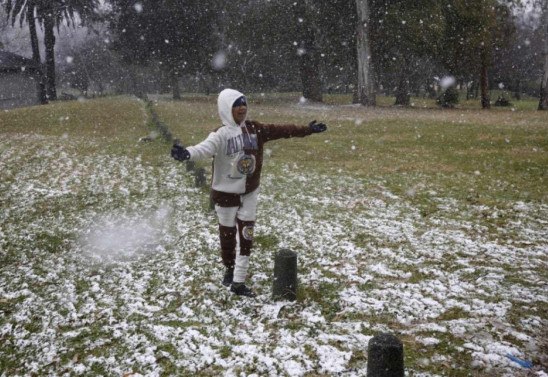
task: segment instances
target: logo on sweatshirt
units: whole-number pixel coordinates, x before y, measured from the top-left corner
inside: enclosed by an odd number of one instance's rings
[[[231,155],[239,152],[243,150],[257,150],[258,146],[257,135],[253,134],[244,133],[236,136],[227,140],[227,145],[226,154]]]
[[[237,163],[237,169],[240,174],[249,176],[253,174],[255,170],[256,162],[256,158],[252,155],[248,155],[246,154],[239,159]]]

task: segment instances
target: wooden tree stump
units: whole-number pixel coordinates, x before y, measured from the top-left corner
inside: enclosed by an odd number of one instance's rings
[[[297,253],[287,249],[282,249],[275,256],[273,289],[273,300],[287,300],[292,301],[296,300],[297,284]]]
[[[403,346],[402,342],[392,334],[383,333],[374,337],[369,341],[368,350],[367,377],[404,377],[404,369]]]
[[[195,187],[199,187],[200,188],[205,186],[206,184],[207,179],[206,181],[205,169],[204,168],[200,168],[195,171]]]

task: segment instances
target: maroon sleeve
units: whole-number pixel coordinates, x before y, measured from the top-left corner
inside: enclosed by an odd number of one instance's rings
[[[284,138],[299,137],[303,137],[313,134],[309,126],[299,126],[291,124],[282,124],[278,125],[274,124],[262,124],[258,122],[252,122],[256,128],[263,142]]]

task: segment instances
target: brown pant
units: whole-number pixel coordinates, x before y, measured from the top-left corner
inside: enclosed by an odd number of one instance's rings
[[[228,269],[234,267],[236,254],[235,255],[236,243],[236,227],[230,227],[219,225],[219,231],[221,250],[221,255],[223,263]]]
[[[255,221],[244,221],[237,218],[239,236],[240,246],[240,255],[244,256],[248,256],[251,254],[252,244],[253,246],[254,227]]]
[[[228,227],[219,224],[219,233],[221,249],[221,256],[224,265],[229,268],[234,267],[236,255],[236,232],[238,229],[238,233],[240,244],[240,255],[245,256],[250,256],[253,243],[254,227],[255,221],[245,221],[238,219],[237,220],[238,227]]]

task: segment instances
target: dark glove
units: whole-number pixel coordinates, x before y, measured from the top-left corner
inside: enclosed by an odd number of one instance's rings
[[[315,119],[314,121],[310,122],[309,125],[310,128],[313,133],[318,133],[323,132],[327,130],[327,126],[323,123],[317,123]]]
[[[171,150],[171,155],[175,160],[182,161],[190,159],[190,154],[188,150],[182,145],[177,141],[176,141],[173,146]]]

